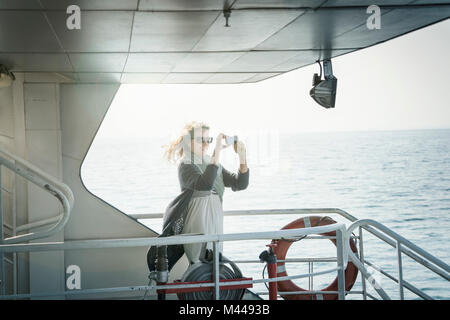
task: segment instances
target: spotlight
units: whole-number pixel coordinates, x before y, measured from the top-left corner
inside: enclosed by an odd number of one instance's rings
[[[324,76],[324,80],[322,80],[322,66],[318,60],[320,68],[320,77],[316,72],[313,76],[313,80],[312,83],[313,87],[310,91],[310,95],[317,103],[326,108],[334,108],[335,104],[336,93],[337,83],[337,79],[332,73],[332,67],[331,60],[323,60]]]

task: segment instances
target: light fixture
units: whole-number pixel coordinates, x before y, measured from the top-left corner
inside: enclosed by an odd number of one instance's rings
[[[311,96],[317,103],[326,108],[334,108],[335,104],[336,93],[337,83],[337,79],[332,73],[332,67],[331,60],[327,59],[328,60],[323,60],[324,78],[322,81],[322,66],[318,60],[320,68],[320,77],[316,72],[313,76],[313,87],[310,91]]]
[[[4,65],[0,64],[0,88],[9,87],[11,84],[15,79],[15,78],[14,74],[7,69]]]

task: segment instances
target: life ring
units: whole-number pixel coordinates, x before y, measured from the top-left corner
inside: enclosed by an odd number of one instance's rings
[[[280,295],[286,300],[336,300],[339,296],[336,294],[299,294],[282,295],[282,292],[304,291],[308,291],[298,286],[290,280],[285,280],[276,283]],[[329,217],[313,216],[307,216],[296,220],[283,227],[282,229],[289,229],[322,226],[337,223]],[[349,291],[355,283],[358,274],[358,270],[354,264],[349,261],[345,271],[345,290]],[[278,260],[285,260],[287,252],[293,241],[288,241],[280,239],[282,240],[273,240],[271,244],[277,244],[274,247],[274,252]],[[287,276],[284,262],[277,262],[277,277],[282,277]],[[336,278],[329,286],[319,291],[338,291],[338,279]],[[351,250],[355,253],[357,253],[357,249],[354,240],[350,238],[350,244]],[[336,236],[336,231],[320,234],[324,236]],[[336,239],[330,239],[335,244],[336,246]]]

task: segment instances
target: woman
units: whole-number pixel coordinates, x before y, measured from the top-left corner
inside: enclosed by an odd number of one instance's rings
[[[184,127],[181,135],[167,147],[166,154],[168,161],[178,162],[178,176],[182,193],[170,203],[165,213],[163,231],[160,236],[168,236],[183,233],[193,233],[212,234],[223,233],[223,195],[225,187],[229,187],[234,191],[243,190],[247,188],[249,180],[249,171],[246,160],[246,151],[244,143],[240,141],[234,144],[234,150],[238,154],[240,162],[239,172],[235,174],[228,171],[220,163],[220,155],[222,150],[229,146],[222,143],[225,137],[222,133],[217,136],[212,158],[206,154],[213,139],[209,135],[209,127],[204,123],[192,121]],[[168,246],[169,271],[185,251],[190,264],[199,262],[201,252],[202,244],[187,244],[183,246]],[[150,270],[154,270],[155,264],[156,248],[152,247],[147,257]],[[212,248],[211,244],[207,244],[207,248]]]

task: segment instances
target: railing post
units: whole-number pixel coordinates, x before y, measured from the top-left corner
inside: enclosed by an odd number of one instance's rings
[[[396,243],[397,251],[398,271],[398,276],[399,294],[400,300],[404,300],[403,278],[402,261],[401,252],[402,254],[401,244],[399,240],[398,239]]]
[[[213,296],[214,300],[220,300],[220,282],[219,261],[219,244],[216,240],[213,243],[213,273],[214,287]]]
[[[0,293],[2,296],[5,295],[5,271],[4,256],[4,252],[0,250]],[[0,244],[3,244],[4,235],[3,232],[3,221],[2,200],[2,166],[0,163]]]
[[[337,231],[336,229],[336,238],[337,256],[338,276],[338,296],[339,300],[345,300],[345,281],[344,258],[344,248],[345,242],[344,237],[344,233],[342,229],[338,229]]]
[[[364,265],[365,261],[364,255],[363,244],[363,235],[362,237],[363,230],[361,226],[359,228],[359,243],[360,259],[362,264]],[[366,280],[364,276],[361,276],[362,285],[363,295],[363,300],[367,300],[367,293]]]

